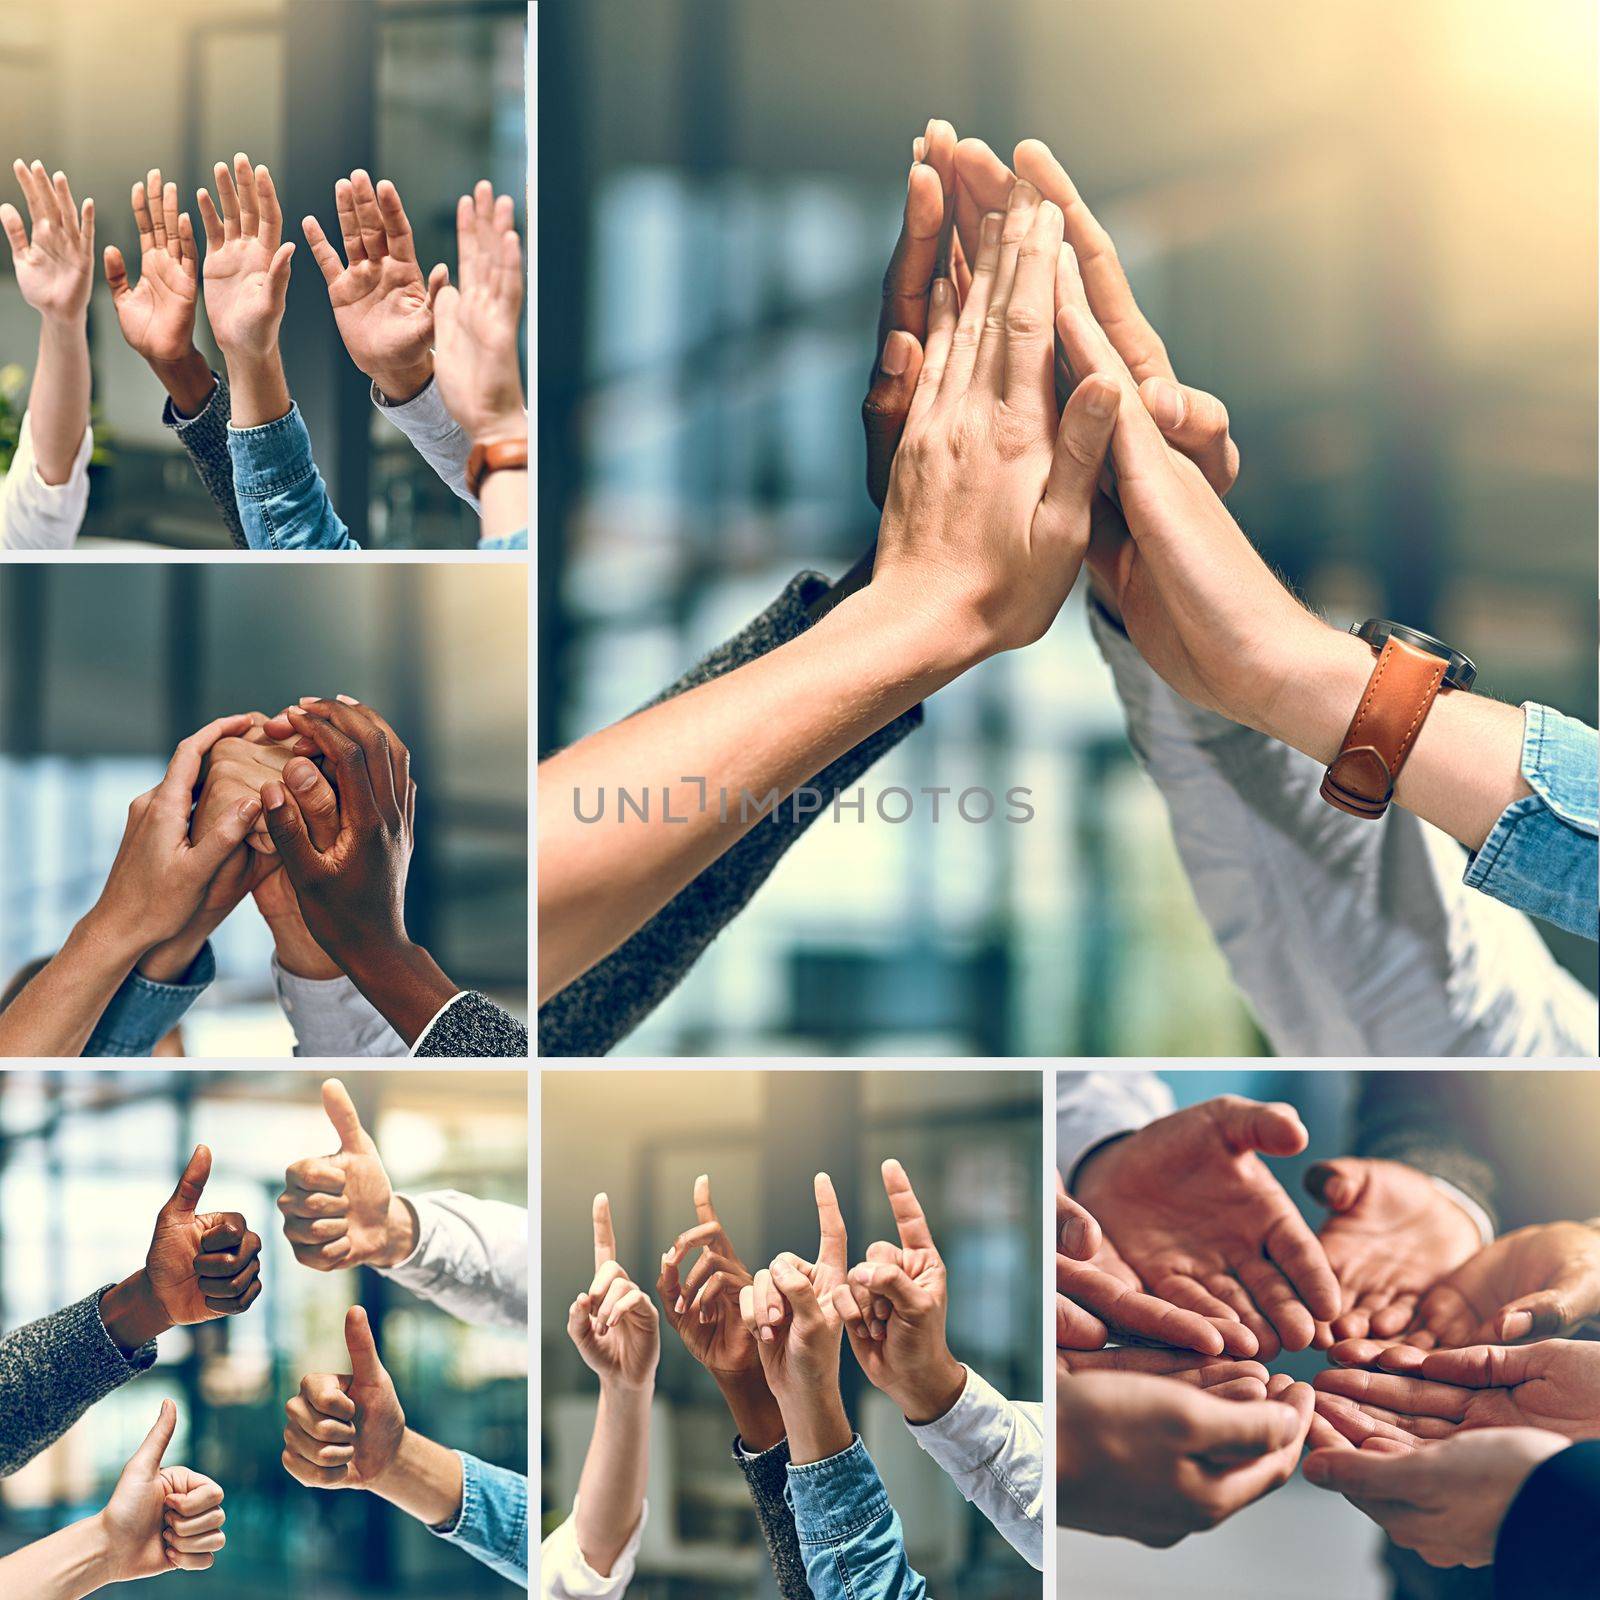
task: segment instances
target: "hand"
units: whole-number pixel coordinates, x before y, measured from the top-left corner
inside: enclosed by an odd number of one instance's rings
[[[80,215],[65,174],[59,171],[50,179],[42,163],[36,160],[31,167],[17,159],[12,167],[26,199],[33,230],[31,241],[16,208],[10,204],[0,205],[0,223],[10,244],[18,286],[25,301],[48,323],[77,324],[85,318],[93,282],[94,236],[94,199],[85,199]]]
[[[210,1479],[185,1467],[164,1467],[160,1464],[176,1428],[177,1410],[172,1400],[163,1400],[156,1424],[123,1470],[110,1500],[98,1515],[110,1559],[106,1582],[134,1581],[174,1570],[202,1571],[211,1568],[225,1542],[222,1488]]]
[[[521,252],[509,196],[490,205],[491,187],[480,182],[475,198],[463,196],[458,204],[457,225],[462,285],[459,290],[445,283],[438,288],[434,304],[436,324],[435,375],[446,407],[475,443],[527,435],[527,415],[520,364],[520,320],[524,286]],[[478,242],[482,230],[493,232],[493,243]]]
[[[1425,1174],[1395,1161],[1342,1158],[1315,1164],[1306,1175],[1306,1189],[1331,1211],[1319,1234],[1340,1285],[1340,1314],[1330,1324],[1334,1340],[1396,1336],[1410,1326],[1420,1299],[1431,1286],[1475,1254],[1482,1243],[1474,1220]]]
[[[1281,1375],[1272,1380],[1273,1399],[1230,1400],[1169,1378],[1125,1373],[1094,1373],[1069,1377],[1057,1383],[1059,1522],[1100,1534],[1126,1537],[1166,1549],[1189,1534],[1211,1528],[1283,1484],[1292,1475],[1312,1416],[1312,1390]]]
[[[1201,1357],[1221,1356],[1226,1347],[1223,1333],[1199,1313],[1182,1309],[1145,1292],[1142,1282],[1087,1210],[1065,1192],[1057,1173],[1056,1336],[1058,1350],[1100,1350],[1114,1334],[1198,1352]]]
[[[392,1382],[379,1357],[365,1308],[352,1306],[345,1317],[345,1340],[352,1370],[345,1374],[314,1374],[303,1377],[298,1394],[289,1401],[281,1464],[292,1477],[306,1486],[327,1489],[381,1490],[385,1473],[395,1464],[407,1433],[405,1415]]]
[[[1207,1357],[1183,1350],[1146,1348],[1131,1345],[1090,1350],[1058,1349],[1056,1360],[1057,1380],[1088,1373],[1133,1373],[1168,1377],[1192,1384],[1222,1399],[1259,1400],[1267,1398],[1269,1377],[1267,1368],[1258,1361]]]
[[[587,1292],[580,1294],[569,1309],[568,1335],[584,1360],[605,1387],[636,1392],[652,1388],[660,1353],[659,1318],[646,1292],[631,1281],[617,1259],[614,1229],[608,1197],[602,1193],[594,1198],[592,1214],[595,1275]]]
[[[374,186],[368,172],[358,169],[335,185],[335,202],[347,260],[343,262],[313,215],[301,222],[310,250],[326,281],[337,328],[354,363],[391,401],[404,402],[421,392],[433,374],[434,315],[427,284],[418,265],[412,229],[395,186],[386,179]]]
[[[251,725],[244,733],[219,739],[208,753],[202,765],[202,782],[191,827],[193,836],[203,836],[232,805],[253,797],[258,799],[266,783],[285,778],[287,765],[305,745],[296,737],[276,741],[265,731],[269,722],[258,713],[250,713]],[[247,842],[252,850],[271,855],[276,852],[263,816],[258,815]],[[241,885],[236,899],[254,885]]]
[[[1316,1337],[1316,1323],[1337,1313],[1339,1287],[1322,1248],[1288,1197],[1255,1152],[1287,1157],[1305,1148],[1308,1135],[1292,1107],[1223,1096],[1157,1120],[1092,1152],[1078,1170],[1075,1195],[1114,1239],[1126,1263],[1155,1297],[1206,1317],[1217,1328],[1230,1355],[1273,1357],[1280,1349],[1305,1349]]]
[[[708,1175],[700,1175],[693,1186],[697,1225],[679,1234],[663,1257],[656,1289],[668,1324],[678,1333],[692,1357],[715,1376],[760,1373],[759,1355],[739,1316],[739,1292],[755,1281],[736,1251],[714,1208]],[[680,1277],[680,1264],[698,1247],[702,1252],[685,1277]]]
[[[418,1222],[405,1199],[394,1193],[378,1151],[342,1082],[336,1078],[323,1082],[322,1105],[339,1140],[339,1149],[330,1156],[305,1158],[288,1167],[277,1205],[284,1218],[283,1230],[298,1263],[318,1271],[342,1270],[361,1265],[390,1268],[405,1260],[416,1248]]]
[[[1087,547],[1091,498],[1118,410],[1107,383],[1088,383],[1076,390],[1057,420],[1049,319],[1063,258],[1061,213],[1027,185],[1015,186],[1008,211],[987,216],[969,294],[957,317],[954,288],[948,277],[934,280],[927,346],[894,468],[880,528],[872,583],[905,613],[932,625],[957,666],[1042,638],[1073,585]]]
[[[260,358],[275,350],[286,301],[294,244],[282,242],[282,213],[270,173],[264,164],[253,169],[246,154],[235,155],[233,171],[221,162],[214,167],[221,216],[208,191],[201,189],[196,196],[208,243],[203,270],[205,304],[212,331],[223,353]]]
[[[172,366],[195,356],[194,332],[199,285],[198,254],[191,219],[178,209],[176,184],[163,182],[160,169],[150,169],[146,183],[132,186],[132,205],[140,240],[140,279],[132,287],[122,253],[114,244],[104,250],[104,270],[122,333],[130,347],[154,367]]]
[[[893,1158],[882,1163],[882,1180],[897,1226],[899,1247],[879,1241],[868,1247],[866,1263],[850,1269],[849,1283],[832,1288],[833,1307],[850,1335],[851,1346],[866,1377],[898,1406],[911,1424],[926,1424],[948,1413],[964,1392],[968,1372],[950,1353],[946,1338],[948,1291],[946,1271],[925,1217],[902,1165]]]
[[[238,1213],[196,1212],[211,1171],[212,1155],[202,1144],[195,1151],[174,1192],[158,1214],[144,1269],[150,1293],[172,1325],[191,1325],[247,1311],[260,1295],[260,1240]]]
[[[1427,1290],[1400,1342],[1423,1349],[1483,1343],[1515,1344],[1521,1341],[1574,1336],[1585,1323],[1600,1316],[1600,1228],[1584,1223],[1558,1222],[1521,1228],[1492,1241]],[[1343,1360],[1346,1347],[1336,1344],[1330,1352],[1331,1359]]]
[[[1600,1344],[1553,1339],[1520,1346],[1475,1345],[1453,1350],[1420,1351],[1408,1346],[1358,1345],[1347,1356],[1373,1365],[1377,1371],[1336,1368],[1317,1374],[1318,1410],[1350,1437],[1354,1436],[1341,1425],[1349,1419],[1349,1407],[1323,1404],[1327,1396],[1353,1403],[1382,1435],[1406,1442],[1447,1438],[1460,1430],[1527,1426],[1555,1432],[1573,1440],[1600,1437]],[[1360,1443],[1371,1429],[1359,1427]]]
[[[1417,1552],[1429,1565],[1481,1567],[1493,1563],[1499,1529],[1509,1508],[1533,1469],[1571,1442],[1560,1435],[1531,1428],[1512,1427],[1456,1437],[1418,1452],[1323,1447],[1307,1453],[1301,1470],[1309,1483],[1338,1492],[1383,1528],[1394,1543]]]

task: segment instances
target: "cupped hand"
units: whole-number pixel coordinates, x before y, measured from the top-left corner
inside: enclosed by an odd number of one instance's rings
[[[1417,1552],[1431,1567],[1480,1567],[1492,1564],[1500,1528],[1513,1501],[1534,1468],[1572,1442],[1559,1434],[1526,1427],[1506,1427],[1475,1434],[1461,1434],[1419,1451],[1330,1446],[1314,1449],[1305,1456],[1301,1471],[1311,1484],[1340,1493],[1382,1528],[1397,1545]]]
[[[693,1195],[697,1224],[679,1234],[662,1258],[656,1289],[667,1322],[676,1331],[695,1360],[715,1375],[747,1374],[759,1369],[759,1355],[739,1316],[739,1293],[755,1279],[738,1255],[713,1203],[709,1176],[703,1174],[696,1178]],[[701,1252],[686,1274],[679,1270],[696,1248]]]
[[[1289,1156],[1304,1149],[1308,1135],[1292,1107],[1223,1096],[1161,1118],[1092,1152],[1078,1169],[1074,1193],[1116,1243],[1123,1258],[1154,1297],[1205,1317],[1221,1332],[1229,1355],[1272,1357],[1281,1348],[1303,1350],[1316,1338],[1316,1323],[1337,1313],[1339,1288],[1321,1245],[1259,1155]]]
[[[24,195],[32,228],[31,238],[16,208],[8,203],[0,206],[0,222],[10,245],[18,286],[24,300],[48,322],[72,323],[85,317],[94,279],[94,200],[85,199],[80,213],[64,172],[57,171],[52,178],[39,160],[29,165],[18,159],[12,167]]]
[[[1305,1175],[1307,1192],[1330,1209],[1319,1235],[1340,1285],[1340,1308],[1329,1329],[1334,1340],[1396,1337],[1410,1326],[1422,1298],[1430,1288],[1477,1253],[1482,1243],[1476,1222],[1427,1175],[1400,1162],[1359,1158],[1341,1158],[1314,1164]]]
[[[282,214],[273,179],[265,165],[253,167],[243,152],[235,155],[232,172],[223,162],[213,167],[218,196],[216,204],[206,189],[198,191],[197,199],[207,242],[202,278],[207,317],[222,352],[260,358],[275,349],[286,302],[294,244],[282,242]]]
[[[197,1146],[171,1198],[161,1207],[147,1254],[145,1272],[151,1293],[173,1325],[191,1325],[247,1311],[260,1295],[260,1240],[239,1213],[199,1212],[198,1207],[211,1172],[212,1158],[207,1146]]]
[[[584,1361],[605,1384],[618,1389],[643,1390],[652,1386],[661,1351],[658,1314],[647,1293],[630,1279],[618,1258],[609,1198],[603,1193],[594,1197],[592,1216],[595,1275],[588,1290],[578,1296],[569,1309],[568,1334]]]
[[[1088,1350],[1057,1348],[1056,1364],[1058,1379],[1092,1373],[1131,1373],[1169,1377],[1192,1384],[1221,1398],[1255,1400],[1267,1398],[1268,1370],[1260,1361],[1206,1356],[1183,1350],[1124,1345]]]
[[[132,205],[140,242],[139,282],[132,285],[122,252],[114,244],[104,250],[104,270],[121,331],[129,346],[151,364],[178,363],[193,352],[199,277],[198,251],[189,213],[179,211],[176,184],[163,181],[161,171],[153,167],[144,183],[132,186]]]
[[[121,1473],[110,1500],[98,1516],[105,1531],[110,1563],[109,1579],[114,1582],[137,1580],[176,1570],[197,1571],[210,1569],[225,1543],[222,1488],[212,1480],[183,1466],[164,1467],[161,1463],[176,1429],[177,1410],[171,1399],[162,1401],[157,1421]]]

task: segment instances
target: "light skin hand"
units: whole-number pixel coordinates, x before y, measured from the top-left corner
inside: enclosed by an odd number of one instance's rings
[[[1424,1174],[1402,1163],[1352,1158],[1315,1163],[1306,1176],[1306,1189],[1331,1211],[1319,1234],[1341,1288],[1340,1313],[1330,1324],[1331,1339],[1394,1338],[1411,1326],[1420,1299],[1435,1283],[1476,1254],[1482,1241],[1471,1217]]]
[[[960,1398],[966,1383],[966,1368],[950,1353],[945,1332],[948,1307],[948,1277],[922,1208],[901,1163],[891,1158],[882,1164],[882,1179],[897,1226],[898,1247],[879,1240],[869,1247],[866,1262],[851,1268],[848,1285],[836,1285],[831,1292],[834,1311],[843,1321],[859,1364],[870,1381],[898,1405],[910,1424],[923,1425],[947,1414]]]
[[[1259,1361],[1202,1356],[1189,1351],[1124,1345],[1093,1350],[1057,1349],[1057,1379],[1091,1373],[1130,1373],[1168,1377],[1194,1385],[1224,1399],[1259,1400],[1268,1397],[1269,1370]]]
[[[344,1084],[337,1077],[322,1084],[322,1105],[340,1145],[333,1155],[300,1159],[286,1170],[284,1190],[277,1199],[286,1237],[298,1263],[318,1271],[342,1270],[358,1266],[393,1267],[406,1259],[417,1247],[417,1217],[407,1202],[393,1190],[375,1143],[367,1132]]]
[[[1122,1256],[1153,1296],[1207,1318],[1222,1335],[1229,1355],[1272,1357],[1281,1348],[1303,1350],[1317,1338],[1317,1323],[1337,1313],[1339,1288],[1325,1253],[1259,1155],[1288,1156],[1303,1150],[1308,1136],[1293,1107],[1224,1096],[1169,1115],[1093,1151],[1078,1168],[1073,1193],[1115,1240]]]
[[[1060,1378],[1057,1387],[1059,1518],[1062,1524],[1166,1549],[1191,1533],[1209,1529],[1281,1485],[1292,1475],[1313,1414],[1311,1389],[1278,1374],[1270,1383],[1270,1400],[1231,1400],[1170,1377],[1121,1372],[1096,1372]]]
[[[1511,1505],[1533,1469],[1571,1442],[1559,1434],[1525,1427],[1506,1427],[1475,1434],[1462,1434],[1421,1451],[1397,1451],[1333,1446],[1313,1449],[1305,1458],[1301,1470],[1311,1484],[1338,1492],[1384,1529],[1393,1542],[1416,1552],[1433,1567],[1483,1567],[1493,1563],[1498,1532]]]
[[[569,1309],[568,1333],[583,1359],[600,1378],[603,1386],[628,1392],[652,1389],[660,1352],[659,1321],[654,1305],[645,1291],[633,1283],[618,1260],[609,1198],[601,1193],[593,1199],[592,1218],[595,1275],[588,1290],[578,1296]]]

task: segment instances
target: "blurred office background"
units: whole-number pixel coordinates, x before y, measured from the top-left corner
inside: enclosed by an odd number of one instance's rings
[[[212,1571],[185,1576],[185,1592],[231,1600],[352,1600],[356,1597],[498,1596],[514,1588],[370,1493],[317,1493],[289,1478],[280,1465],[285,1405],[306,1373],[348,1371],[342,1321],[349,1304],[364,1304],[411,1427],[440,1442],[521,1472],[527,1459],[527,1342],[520,1333],[467,1326],[367,1270],[322,1275],[299,1266],[282,1235],[275,1202],[290,1162],[337,1149],[314,1074],[145,1071],[0,1074],[0,1328],[15,1329],[141,1267],[155,1220],[197,1142],[210,1145],[215,1160],[204,1207],[242,1212],[263,1241],[261,1295],[247,1313],[161,1336],[156,1367],[98,1403],[57,1443],[0,1485],[0,1551],[9,1551],[99,1509],[167,1396],[179,1405],[178,1429],[165,1461],[203,1471],[224,1487],[227,1545]],[[520,1205],[527,1197],[527,1077],[525,1073],[357,1073],[344,1076],[397,1190],[452,1188]]]
[[[610,1195],[621,1262],[654,1299],[661,1254],[695,1218],[691,1195],[697,1174],[708,1173],[719,1216],[751,1272],[785,1249],[813,1258],[818,1244],[812,1176],[823,1169],[834,1179],[856,1264],[874,1239],[897,1239],[880,1176],[881,1161],[894,1155],[907,1170],[950,1275],[948,1338],[952,1351],[1013,1399],[1041,1396],[1042,1135],[1040,1074],[1016,1072],[693,1072],[659,1069],[644,1071],[545,1070],[541,1075],[542,1186],[541,1327],[543,1533],[568,1516],[594,1419],[597,1384],[565,1333],[567,1308],[594,1275],[590,1206],[597,1191]],[[778,1593],[744,1480],[729,1456],[734,1424],[713,1382],[664,1320],[650,1454],[649,1517],[630,1595],[639,1600],[768,1600]],[[877,1463],[905,1529],[908,1552],[934,1592],[953,1600],[1006,1600],[1037,1589],[1038,1579],[912,1440],[896,1407],[866,1381],[846,1348],[840,1363],[845,1407]]]
[[[77,197],[97,199],[97,251],[117,243],[137,278],[137,232],[129,202],[130,187],[156,165],[177,187],[204,249],[204,234],[193,202],[198,186],[214,187],[212,167],[240,150],[271,167],[285,211],[285,237],[298,243],[282,337],[286,369],[336,508],[361,544],[380,547],[475,548],[478,521],[370,403],[367,380],[351,363],[333,324],[324,282],[305,245],[299,219],[310,213],[336,238],[333,185],[357,166],[396,182],[412,222],[423,271],[443,260],[456,272],[455,201],[483,176],[514,197],[525,238],[527,0],[265,0],[219,7],[210,0],[171,0],[132,9],[120,0],[9,0],[0,10],[0,194],[22,206],[9,166],[16,156],[66,170]],[[160,419],[165,394],[145,364],[124,344],[98,262],[90,323],[97,439],[108,461],[95,474],[86,536],[187,547],[230,547],[204,490]],[[0,268],[0,369],[14,363],[32,373],[39,321],[18,293],[7,250]],[[196,339],[220,371],[202,308]]]
[[[0,572],[0,986],[27,961],[53,953],[100,892],[124,830],[128,802],[157,783],[178,741],[216,716],[238,711],[274,713],[304,694],[347,693],[380,709],[410,749],[418,794],[407,898],[408,929],[455,979],[525,1015],[527,976],[527,608],[525,568],[502,565],[60,564],[12,566]],[[241,904],[213,937],[219,977],[183,1023],[190,1055],[286,1055],[293,1036],[276,1002],[270,970],[271,937],[252,904]]]
[[[1050,141],[1118,241],[1135,289],[1186,378],[1226,400],[1244,461],[1230,504],[1268,559],[1341,626],[1373,614],[1402,618],[1469,651],[1488,693],[1595,717],[1596,19],[1585,0],[1288,6],[1257,0],[1178,4],[1033,0],[817,0],[801,9],[704,0],[541,7],[540,751],[548,751],[627,713],[752,616],[803,566],[841,575],[875,534],[859,426],[884,269],[897,231],[912,140],[936,114],[1008,155],[1021,136]],[[1032,787],[1039,816],[1027,826],[907,823],[821,821],[673,998],[623,1048],[627,1052],[1236,1054],[1261,1047],[1188,894],[1157,796],[1133,766],[1115,698],[1075,597],[1043,645],[987,664],[939,695],[924,729],[869,775],[869,786]],[[1562,958],[1595,985],[1594,949],[1550,934]]]

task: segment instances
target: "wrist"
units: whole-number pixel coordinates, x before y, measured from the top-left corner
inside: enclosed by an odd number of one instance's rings
[[[274,951],[280,967],[291,976],[311,981],[330,981],[344,975],[343,968],[321,948],[305,929],[303,921],[297,916],[264,917],[274,942]]]
[[[140,975],[154,983],[176,984],[194,964],[210,935],[224,918],[207,914],[194,920],[176,935],[151,948],[137,962],[136,969]]]
[[[1377,659],[1368,644],[1304,612],[1304,626],[1290,628],[1275,644],[1259,695],[1240,709],[1238,720],[1326,765],[1335,759],[1371,677]]]
[[[147,357],[147,364],[170,397],[178,415],[186,420],[193,419],[204,410],[217,386],[216,378],[201,352],[192,346],[183,357],[170,361]]]
[[[399,1194],[391,1193],[384,1245],[380,1256],[372,1260],[370,1264],[377,1267],[392,1268],[404,1261],[415,1251],[419,1234],[419,1223],[413,1207]]]
[[[363,369],[377,387],[385,402],[392,406],[404,405],[417,397],[433,379],[433,362],[431,351],[423,362],[413,366],[397,368]]]
[[[41,332],[44,339],[53,344],[70,343],[74,344],[87,339],[87,301],[82,307],[63,312],[41,312]]]
[[[100,1316],[108,1335],[125,1355],[131,1355],[172,1328],[173,1324],[155,1294],[144,1268],[108,1289],[102,1296],[99,1305]]]
[[[473,420],[468,429],[469,434],[474,444],[487,444],[502,440],[528,437],[529,427],[527,412],[519,406],[513,409],[489,413]]]
[[[408,1045],[413,1044],[443,1006],[460,991],[426,951],[401,934],[375,940],[365,937],[350,940],[350,950],[341,948],[327,952],[341,964],[363,994],[377,1007]]]
[[[460,1456],[405,1427],[395,1453],[383,1470],[367,1485],[372,1491],[431,1528],[447,1525],[459,1518],[464,1497],[464,1476]]]
[[[850,1448],[854,1436],[838,1392],[836,1387],[825,1396],[800,1395],[781,1405],[790,1449],[790,1460],[793,1465],[803,1465],[831,1458]]]
[[[232,425],[238,429],[262,426],[287,416],[292,406],[279,347],[275,341],[261,349],[224,348],[223,353],[230,386]]]
[[[972,615],[959,615],[956,608],[935,605],[908,593],[902,581],[874,574],[872,581],[839,601],[813,625],[813,630],[847,631],[858,647],[870,648],[884,675],[915,687],[919,698],[936,691],[996,651]]]
[[[891,1398],[900,1408],[907,1422],[915,1426],[927,1425],[947,1415],[959,1401],[966,1388],[967,1370],[962,1363],[957,1362],[946,1348],[926,1372],[917,1374],[914,1382],[898,1386]]]
[[[77,1591],[84,1596],[92,1593],[95,1588],[118,1582],[123,1576],[116,1539],[107,1523],[105,1508],[78,1522],[70,1529],[75,1536],[72,1569],[84,1586]]]
[[[772,1394],[761,1368],[757,1367],[731,1372],[713,1371],[712,1375],[729,1409],[741,1441],[749,1451],[760,1453],[772,1448],[785,1437],[785,1426],[781,1410]]]
[[[76,924],[67,941],[79,945],[109,966],[121,968],[124,974],[132,968],[151,946],[148,929],[142,928],[137,918],[99,900]]]

